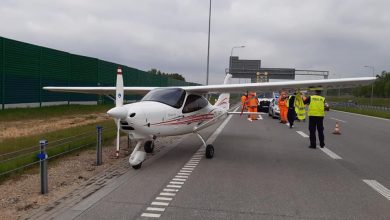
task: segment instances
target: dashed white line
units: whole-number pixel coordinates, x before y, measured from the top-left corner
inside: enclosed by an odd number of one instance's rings
[[[388,189],[384,186],[375,180],[371,180],[363,179],[363,183],[364,182],[374,189],[376,191],[382,195],[387,199],[390,200],[390,190]]]
[[[296,131],[297,133],[301,135],[301,136],[305,138],[309,138],[309,136],[303,132],[301,131]]]
[[[169,197],[156,197],[156,200],[171,201],[173,199]]]
[[[168,188],[180,188],[183,186],[179,185],[167,185]]]
[[[185,173],[191,173],[193,171],[191,170],[180,170],[180,172]]]
[[[175,178],[186,178],[187,180],[188,176],[186,176],[176,175]]]
[[[194,168],[183,167],[182,170],[194,170]]]
[[[333,159],[342,159],[342,158],[327,148],[323,147],[325,148],[320,148],[321,150]],[[319,147],[318,145],[317,147]]]
[[[195,168],[197,166],[193,165],[186,165],[183,167],[188,168]]]
[[[175,185],[183,185],[184,183],[185,182],[171,181],[170,184]]]
[[[189,173],[187,173],[179,172],[178,175],[187,175],[187,176],[191,174]]]
[[[141,217],[148,217],[157,218],[161,217],[161,214],[149,213],[142,213]]]
[[[343,123],[348,123],[346,121],[342,120],[332,117],[329,118]]]
[[[165,208],[161,208],[151,207],[147,207],[147,209],[145,210],[150,211],[157,211],[164,212],[165,210]]]
[[[151,205],[156,206],[167,206],[170,204],[166,202],[152,202]]]
[[[186,181],[186,179],[180,178],[174,178],[171,180],[176,181]]]
[[[175,193],[169,193],[163,192],[158,195],[165,196],[174,196],[177,194]]]
[[[165,188],[164,190],[163,188],[163,191],[168,192],[177,192],[180,190],[176,189],[169,189]]]

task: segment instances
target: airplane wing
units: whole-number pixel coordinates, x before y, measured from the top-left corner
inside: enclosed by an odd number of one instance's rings
[[[207,85],[203,86],[170,87],[165,88],[181,88],[189,92],[202,94],[209,93],[241,93],[249,91],[276,91],[282,89],[305,89],[321,87],[325,89],[346,88],[367,85],[374,82],[376,78],[374,77],[361,77],[357,78],[348,78],[334,79],[312,80],[290,81],[257,83],[235,84]],[[51,91],[60,92],[87,93],[85,94],[97,94],[104,95],[115,94],[116,88],[114,87],[44,87],[43,89]],[[153,89],[157,88],[159,87],[124,87],[124,94],[137,94],[144,95]]]
[[[374,77],[361,77],[357,78],[346,78],[334,79],[312,80],[290,81],[257,83],[235,84],[209,85],[204,86],[180,87],[187,91],[197,93],[208,93],[212,92],[219,93],[241,93],[249,91],[276,91],[282,89],[307,89],[321,87],[325,89],[349,88],[358,86],[362,86],[367,85],[374,82],[376,78]]]
[[[116,87],[62,87],[46,86],[48,87],[43,87],[43,89],[55,92],[66,92],[79,93],[92,94],[107,95],[114,94],[115,96],[116,91]],[[124,90],[125,94],[135,94],[144,95],[153,89],[157,88],[159,87],[124,87]]]

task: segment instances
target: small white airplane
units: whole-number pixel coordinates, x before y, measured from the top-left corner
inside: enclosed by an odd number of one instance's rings
[[[131,139],[137,142],[135,147],[129,158],[129,162],[134,169],[139,169],[145,159],[147,153],[153,152],[154,146],[154,141],[157,137],[181,135],[191,133],[195,133],[201,140],[205,149],[206,158],[212,158],[214,154],[214,147],[207,144],[198,131],[210,126],[226,118],[228,114],[241,114],[241,112],[229,112],[230,102],[229,104],[230,93],[241,93],[249,91],[275,91],[281,89],[305,89],[314,87],[331,88],[338,88],[353,87],[372,83],[376,79],[372,77],[351,78],[337,79],[295,81],[239,84],[229,84],[232,75],[227,74],[223,85],[217,85],[174,87],[124,87],[123,82],[122,71],[120,66],[117,71],[117,78],[116,87],[45,87],[43,89],[58,92],[71,92],[93,94],[108,95],[116,93],[116,106],[106,113],[116,120],[117,128],[117,144],[116,153],[119,154],[119,137],[120,131],[127,133]],[[140,94],[145,95],[140,102],[123,105],[123,98],[125,93],[132,94]],[[211,105],[203,95],[211,92],[216,93],[222,93],[214,105]]]

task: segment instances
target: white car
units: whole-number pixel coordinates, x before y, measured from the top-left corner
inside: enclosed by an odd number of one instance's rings
[[[278,105],[278,98],[273,98],[270,103],[269,106],[269,110],[268,112],[269,116],[273,117],[274,118],[279,118],[280,116],[280,111]]]

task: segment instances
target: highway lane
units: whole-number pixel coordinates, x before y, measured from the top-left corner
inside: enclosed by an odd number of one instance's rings
[[[308,149],[309,140],[296,132],[301,131],[308,135],[307,122],[297,122],[292,130],[263,114],[263,120],[250,123],[243,117],[234,116],[214,141],[216,153],[213,159],[205,159],[202,152],[196,153],[201,143],[195,135],[188,135],[178,146],[171,146],[145,163],[141,169],[136,171],[131,169],[116,182],[102,189],[105,194],[98,191],[101,196],[89,197],[82,202],[57,215],[57,219],[225,219],[388,219],[390,215],[390,201],[363,182],[363,179],[376,180],[389,189],[389,149],[388,145],[389,135],[389,121],[367,118],[336,112],[329,112],[325,121],[326,148],[343,158],[336,161],[320,150]],[[331,135],[336,119],[341,121],[342,136]],[[218,126],[214,126],[201,133],[207,138]]]
[[[359,171],[361,165],[359,161],[347,160],[354,166],[345,166],[341,160],[334,160],[320,150],[308,149],[309,141],[295,131],[302,131],[307,133],[307,123],[298,122],[293,130],[269,118],[264,117],[263,121],[248,123],[241,118],[234,118],[224,130],[215,143],[217,155],[213,160],[203,160],[196,169],[190,179],[185,184],[182,191],[177,195],[165,212],[161,219],[310,219],[388,219],[390,215],[390,202],[363,182]],[[326,129],[326,135],[329,147],[341,137],[330,136],[332,122],[327,119],[325,123]],[[372,172],[370,177],[377,178],[378,172]],[[348,158],[348,150],[339,154]],[[367,153],[364,157],[371,157],[372,162],[376,163],[370,155],[376,155]]]

